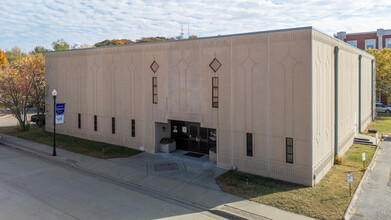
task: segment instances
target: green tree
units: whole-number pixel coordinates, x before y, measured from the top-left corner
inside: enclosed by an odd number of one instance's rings
[[[51,50],[45,48],[42,46],[36,46],[33,51],[30,52],[30,53],[35,55],[36,54],[42,54]]]
[[[13,47],[11,51],[7,51],[6,50],[5,55],[9,63],[13,63],[13,62],[22,58],[26,56],[26,54],[22,52],[20,48],[16,46],[14,47]]]
[[[158,37],[143,37],[140,39],[136,40],[136,43],[145,43],[149,42],[164,41],[174,40],[176,39],[171,37],[171,38],[162,37],[156,36]]]
[[[52,46],[55,51],[67,50],[71,47],[70,46],[64,39],[59,39],[59,40],[52,42]]]
[[[374,56],[376,60],[376,92],[388,96],[391,94],[391,49],[387,48],[384,48],[380,50],[374,49],[367,49],[366,51]]]

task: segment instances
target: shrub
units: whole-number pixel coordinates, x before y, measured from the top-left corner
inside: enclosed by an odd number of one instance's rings
[[[216,153],[216,149],[217,151],[216,147],[213,147],[208,150],[211,151],[215,153]]]
[[[343,163],[343,158],[337,155],[338,156],[335,156],[334,160],[334,164],[338,165],[342,165]]]
[[[21,124],[18,125],[18,131],[25,132],[25,131],[29,131],[30,127],[30,123],[26,122],[24,126]]]

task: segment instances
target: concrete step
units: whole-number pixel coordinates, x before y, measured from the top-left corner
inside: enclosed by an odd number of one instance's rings
[[[361,135],[357,135],[354,139],[354,144],[358,144],[369,145],[376,146],[377,144],[376,138],[370,137],[372,136]]]
[[[354,144],[358,144],[367,145],[376,145],[372,142],[366,142],[354,141]]]

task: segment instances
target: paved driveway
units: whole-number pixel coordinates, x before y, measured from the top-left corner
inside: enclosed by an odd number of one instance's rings
[[[36,157],[24,152],[0,146],[0,219],[153,219],[160,218],[201,219],[222,218],[209,212],[175,201],[146,192],[135,187],[122,185],[94,175],[90,175],[62,165]]]
[[[66,151],[61,149],[57,149],[57,157],[51,156],[52,147],[9,136],[3,135],[1,142],[14,149],[19,149],[37,156],[51,162],[47,167],[63,164],[70,169],[88,176],[96,177],[98,181],[105,181],[134,190],[153,198],[145,198],[141,195],[136,196],[137,200],[129,200],[133,203],[141,202],[143,209],[139,212],[150,211],[147,216],[158,215],[155,210],[162,210],[162,217],[177,217],[184,215],[202,215],[201,219],[209,217],[218,218],[224,217],[232,219],[302,219],[310,219],[310,218],[285,211],[272,207],[253,202],[221,191],[215,182],[215,178],[226,171],[208,162],[203,162],[198,160],[176,155],[141,153],[131,157],[119,159],[98,159]],[[85,195],[87,198],[79,198],[76,190],[75,198],[66,194],[74,188],[64,188],[57,196],[65,195],[62,202],[72,205],[74,198],[77,205],[79,199],[88,204],[93,203],[88,196],[94,199],[95,195]],[[105,193],[102,198],[107,197],[111,199],[110,194],[111,188],[107,192],[100,186],[88,192],[99,194],[102,189]],[[153,203],[143,202],[156,199],[161,200],[163,205],[159,206],[159,202]],[[40,186],[39,181],[45,181],[44,177],[35,180],[34,185]],[[97,184],[92,181],[80,187],[93,186]],[[50,182],[50,174],[41,174]],[[48,184],[49,188],[61,182],[56,180],[53,184]],[[138,219],[144,216],[139,213],[134,213]],[[112,213],[111,208],[117,209],[109,204],[110,208],[106,212]],[[34,169],[27,175],[33,178]],[[68,174],[70,180],[77,179]],[[22,181],[28,185],[29,179]],[[118,196],[114,188],[113,195]],[[67,185],[72,182],[64,181]],[[28,192],[35,192],[29,188]],[[193,216],[184,216],[189,219]],[[40,199],[47,196],[39,196]],[[185,211],[179,211],[185,207]],[[130,214],[130,218],[134,217]]]
[[[391,138],[390,140],[380,144],[381,150],[379,155],[375,160],[375,167],[371,172],[367,181],[363,186],[362,191],[356,204],[356,210],[351,219],[391,219],[391,182],[390,178],[391,166]]]

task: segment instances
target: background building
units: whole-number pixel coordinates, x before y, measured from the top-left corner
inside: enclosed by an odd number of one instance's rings
[[[96,48],[46,53],[46,84],[48,91],[58,90],[57,101],[66,103],[65,124],[58,124],[58,131],[64,134],[121,145],[154,153],[159,150],[159,140],[164,137],[171,137],[177,140],[178,148],[206,153],[210,147],[217,146],[217,165],[226,168],[236,167],[241,171],[311,186],[322,178],[332,166],[335,154],[343,154],[352,144],[354,135],[367,126],[373,117],[374,65],[373,56],[309,27],[302,28],[176,41],[103,48]],[[52,98],[49,94],[46,98],[47,130],[52,131]]]
[[[391,29],[377,29],[377,31],[370,32],[350,33],[343,32],[339,32],[334,36],[337,38],[348,43],[349,44],[363,50],[370,48],[374,49],[391,48]]]

